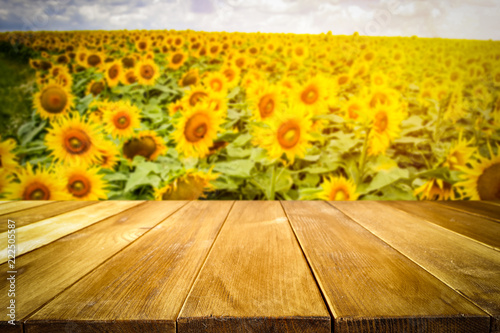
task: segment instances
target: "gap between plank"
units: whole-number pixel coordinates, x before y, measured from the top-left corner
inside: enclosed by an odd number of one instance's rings
[[[122,248],[114,254],[109,257],[82,276],[73,283],[65,288],[42,305],[37,308],[23,318],[23,333],[25,333],[25,322],[37,312],[71,287],[79,282],[88,275],[92,273],[93,271],[107,263],[108,261],[123,251],[123,250],[131,245],[148,233],[157,226],[162,223],[173,215],[177,212],[182,208],[186,206],[187,202],[182,205],[176,209],[164,219],[162,219],[156,224],[137,238]],[[82,229],[78,230],[79,231],[89,227],[104,220],[112,217],[132,209],[145,205],[151,201],[145,201],[132,207],[119,212],[118,213],[108,217]]]
[[[453,233],[469,240],[471,240],[479,244],[488,248],[496,251],[500,251],[500,248],[495,247],[468,236],[442,226],[438,224],[432,222],[427,219],[414,215],[398,207],[395,207],[382,203],[380,203],[386,207],[397,210],[412,217],[428,223],[434,226],[438,227],[447,231]],[[478,217],[484,218],[484,216],[480,216],[476,215]],[[458,212],[464,213],[464,211],[460,211]]]
[[[495,222],[498,223],[500,223],[500,219],[495,218],[487,216],[488,215],[481,215],[477,213],[476,213],[450,205],[443,204],[438,202],[432,202],[435,204],[457,211],[471,215],[478,217],[484,218]],[[496,204],[490,204],[493,206],[498,206],[498,204],[494,203]]]
[[[458,290],[441,279],[428,270],[423,266],[411,258],[407,256],[396,248],[377,235],[360,223],[354,218],[349,215],[340,209],[336,207],[330,202],[326,201],[325,203],[329,205],[333,208],[339,211],[355,223],[359,225],[366,230],[386,244],[391,248],[409,260],[417,265],[429,274],[448,287],[463,297],[467,301],[472,304],[477,308],[489,316],[490,316],[490,323],[494,319],[494,315],[493,315],[486,310],[481,307],[468,297],[459,290]],[[490,332],[491,330],[491,324],[490,326]],[[425,221],[428,223],[430,222]]]
[[[188,293],[187,293],[184,301],[178,314],[176,319],[175,324],[176,333],[180,333],[178,331],[178,324],[179,316],[182,312],[187,302],[187,300],[197,281],[202,271],[206,264],[208,257],[209,257],[218,238],[220,233],[224,226],[235,204],[235,201],[233,201],[231,206],[228,211],[226,216],[219,229],[212,243],[208,252],[204,259],[203,263],[200,267],[192,284],[189,289]]]
[[[282,201],[280,199],[280,204],[285,215],[287,219],[288,223],[297,242],[304,258],[311,273],[318,289],[319,289],[321,296],[331,318],[331,329],[333,333],[335,317],[333,313],[333,305],[331,307],[324,294],[322,286],[317,278],[313,268],[312,267],[302,245],[292,224],[289,217],[287,212],[283,205]]]

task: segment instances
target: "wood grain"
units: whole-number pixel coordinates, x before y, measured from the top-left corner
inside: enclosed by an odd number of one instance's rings
[[[500,223],[495,222],[481,217],[472,215],[440,205],[436,205],[430,202],[421,201],[417,203],[408,201],[389,201],[381,203],[399,209],[425,220],[463,235],[497,249],[500,249]]]
[[[138,238],[185,204],[184,202],[149,202],[121,212],[115,211],[115,215],[62,238],[46,246],[19,257],[16,261],[17,278],[16,283],[16,289],[20,292],[16,295],[17,313],[17,319],[21,321],[65,289],[122,249]],[[0,305],[8,302],[5,283],[0,285]],[[7,265],[3,263],[0,267],[1,272],[7,271]],[[101,204],[119,208],[109,202],[104,202]],[[0,330],[6,326],[4,321]]]
[[[191,203],[154,228],[145,235],[71,287],[28,319],[26,323],[26,332],[60,332],[70,325],[77,331],[90,332],[176,332],[176,319],[183,303],[233,203],[225,201],[217,202],[200,201]],[[160,209],[155,206],[154,210]]]
[[[439,201],[437,202],[433,202],[433,204],[438,205],[444,205],[451,208],[471,214],[491,219],[495,221],[500,222],[500,207],[496,204],[491,203],[493,202],[473,201]]]
[[[45,205],[51,203],[51,201],[12,201],[4,203],[0,207],[0,215],[8,214],[14,212],[19,211],[30,208]]]
[[[16,229],[16,251],[18,256],[45,245],[71,233],[95,223],[124,210],[139,205],[142,201],[104,201],[91,206],[86,207],[45,219]],[[0,244],[7,244],[7,232],[0,233]],[[7,261],[7,252],[3,250],[0,254],[0,264]]]
[[[178,332],[331,332],[331,319],[315,282],[279,202],[241,202],[236,202],[205,263],[183,307],[178,319]]]
[[[454,289],[466,297],[486,312],[493,317],[492,327],[497,327],[500,320],[500,269],[500,256],[498,251],[484,246],[477,242],[428,222],[402,211],[391,208],[381,203],[364,201],[366,202],[330,202],[336,207],[377,236]]]
[[[282,202],[289,219],[332,313],[335,318],[334,332],[341,332],[489,332],[489,316],[436,278],[336,209],[323,202],[310,202]]]
[[[0,215],[0,233],[8,230],[6,221],[9,219],[15,221],[16,227],[17,228],[51,217],[67,212],[97,203],[96,201],[60,201],[58,202],[51,202],[45,205],[34,207],[2,215]]]

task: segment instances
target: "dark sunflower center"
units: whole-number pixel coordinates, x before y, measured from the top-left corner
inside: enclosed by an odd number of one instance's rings
[[[126,75],[126,79],[129,84],[135,83],[137,80],[137,79],[133,71],[129,71]]]
[[[231,81],[235,78],[236,74],[234,70],[230,69],[226,69],[223,73],[226,77],[228,80],[228,82],[233,82]]]
[[[477,188],[479,196],[481,200],[500,200],[500,162],[498,162],[485,169],[479,177],[477,183]]]
[[[114,79],[118,77],[119,73],[119,69],[118,65],[114,65],[108,70],[108,74],[110,79]]]
[[[302,47],[297,47],[295,50],[296,55],[299,56],[299,57],[304,55],[304,51]]]
[[[197,91],[199,92],[194,92],[189,99],[189,104],[192,106],[194,106],[199,102],[205,97],[207,97],[207,95],[205,92]]]
[[[221,81],[217,80],[213,80],[212,82],[211,80],[211,86],[213,90],[217,92],[221,90],[222,86],[222,85]]]
[[[147,46],[147,43],[145,42],[140,42],[139,45],[139,49],[141,50],[145,50]]]
[[[150,158],[156,150],[156,142],[151,136],[147,136],[140,139],[135,138],[126,142],[123,147],[123,153],[127,158],[132,159],[137,155],[142,156],[146,158]]]
[[[129,127],[130,123],[130,118],[128,114],[122,113],[120,113],[116,115],[114,119],[115,127],[119,129],[125,129]]]
[[[142,65],[140,71],[141,77],[143,77],[145,79],[150,79],[153,77],[155,73],[154,68],[150,65]]]
[[[279,143],[283,148],[288,149],[293,148],[298,142],[300,138],[300,127],[295,121],[289,120],[281,125],[278,130],[277,138]]]
[[[308,86],[301,94],[301,100],[306,104],[310,105],[314,103],[318,100],[319,96],[319,95],[315,87],[313,86]]]
[[[91,87],[90,90],[91,94],[94,96],[96,96],[100,94],[104,89],[104,83],[102,82],[94,82]]]
[[[38,182],[33,182],[26,187],[23,193],[23,199],[26,200],[49,200],[50,198],[50,191],[46,185]]]
[[[98,65],[102,62],[101,58],[97,55],[93,54],[94,55],[90,55],[87,59],[87,62],[89,65],[94,67]]]
[[[259,106],[259,110],[261,117],[261,118],[265,118],[269,117],[273,113],[275,105],[275,102],[272,95],[270,94],[266,94],[260,99]]]
[[[208,130],[208,124],[209,120],[207,119],[206,115],[200,113],[196,113],[187,121],[184,130],[184,135],[187,141],[192,142],[197,142],[203,139],[206,134]]]
[[[50,113],[55,114],[62,112],[65,108],[68,100],[66,92],[62,88],[58,87],[49,87],[42,92],[41,97],[41,105],[43,109]]]
[[[348,108],[349,118],[352,119],[357,119],[359,115],[358,112],[360,111],[360,107],[357,105],[352,105]]]
[[[340,78],[339,76],[338,83],[339,85],[343,85],[347,83],[348,81],[348,77],[346,76],[341,76]],[[379,77],[379,82],[380,82],[380,78]],[[376,83],[379,84],[380,84],[380,83]]]
[[[380,112],[378,112],[375,116],[375,120],[374,124],[375,130],[379,133],[383,133],[386,129],[388,125],[388,118],[386,112],[382,111]]]
[[[182,62],[183,58],[184,58],[182,54],[175,54],[172,59],[172,63],[176,64],[176,65]]]
[[[184,86],[195,85],[197,81],[197,77],[196,74],[195,74],[189,73],[191,74],[187,74],[182,81],[182,85]]]
[[[88,178],[85,177],[80,175],[76,175],[76,176],[71,177],[68,182],[67,188],[70,193],[74,196],[78,197],[82,197],[88,194],[91,190],[91,184]]]
[[[64,140],[64,147],[68,153],[76,155],[82,154],[88,151],[91,145],[91,141],[88,135],[84,132],[80,130],[76,129],[70,129],[66,134]]]

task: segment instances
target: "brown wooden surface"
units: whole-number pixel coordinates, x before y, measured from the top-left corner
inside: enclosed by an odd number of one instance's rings
[[[44,304],[123,248],[138,238],[185,204],[184,202],[164,202],[160,203],[148,202],[128,210],[122,207],[123,212],[115,211],[115,215],[60,239],[46,246],[17,258],[16,263],[16,288],[17,320],[21,321]],[[0,284],[0,305],[8,302],[6,284]],[[0,268],[0,272],[8,271],[7,264],[2,264]]]
[[[437,202],[433,202],[433,204],[438,205],[444,205],[451,208],[487,218],[500,222],[500,208],[498,203],[487,201],[439,201]]]
[[[115,215],[122,210],[129,209],[141,203],[141,201],[110,201],[106,202],[100,202],[95,205],[89,206],[75,210],[36,222],[16,229],[16,251],[18,256],[52,242],[64,236],[86,227],[111,216]],[[0,233],[0,244],[7,244],[7,232]],[[7,254],[5,250],[0,253],[0,263],[7,262]]]
[[[191,203],[152,230],[59,296],[31,317],[26,324],[26,332],[60,332],[70,325],[75,329],[84,332],[103,332],[110,327],[117,332],[147,332],[151,331],[176,332],[176,320],[182,305],[201,266],[233,203],[229,202],[205,202]]]
[[[430,202],[419,202],[417,210],[414,202],[408,201],[388,201],[382,203],[384,204],[399,209],[418,217],[424,220],[438,225],[463,235],[497,249],[500,249],[500,223],[481,217],[473,215],[446,207],[443,205],[437,205]]]
[[[329,307],[335,318],[335,332],[451,332],[488,332],[490,317],[463,297],[361,226],[325,202],[282,202],[293,228],[322,290]]]
[[[48,218],[67,212],[80,208],[82,208],[97,203],[97,201],[63,201],[61,202],[50,202],[47,204],[26,209],[1,215],[0,216],[0,233],[7,231],[7,220],[9,219],[15,221],[16,229],[26,225]]]
[[[207,259],[183,307],[178,319],[178,332],[331,332],[331,319],[312,275],[279,202],[247,202],[236,202]]]
[[[500,333],[500,258],[498,221],[493,217],[500,204],[493,202],[454,204],[424,202],[235,202],[199,202],[99,202],[86,206],[80,202],[0,202],[0,218],[15,217],[19,222],[17,244],[25,253],[16,258],[16,327],[0,318],[0,332],[139,332],[148,331],[193,332],[330,332],[330,327],[337,332],[483,332]],[[6,279],[0,279],[0,307],[8,303]],[[6,235],[4,231],[0,236],[0,249],[5,249]],[[2,264],[0,271],[8,272],[7,264]]]
[[[0,215],[8,214],[14,212],[15,212],[34,207],[46,205],[52,202],[48,201],[11,201],[9,202],[3,202],[5,203],[0,206]]]
[[[422,220],[412,215],[377,202],[332,202],[331,204],[339,209],[381,239],[409,258],[454,289],[458,291],[494,318],[492,323],[497,327],[500,320],[500,270],[500,252],[463,236]]]

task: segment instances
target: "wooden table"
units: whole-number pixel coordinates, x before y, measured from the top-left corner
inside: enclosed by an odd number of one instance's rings
[[[0,202],[1,271],[4,277],[10,269],[7,262],[7,219],[15,221],[17,256],[15,264],[15,285],[16,325],[9,325],[6,320],[10,284],[3,278],[0,283],[1,332],[329,332],[500,332],[500,202],[321,202],[235,201],[152,202],[134,201],[79,202]]]

